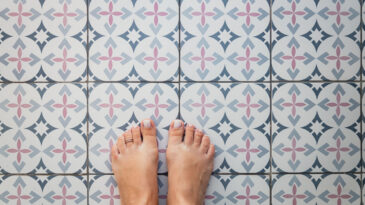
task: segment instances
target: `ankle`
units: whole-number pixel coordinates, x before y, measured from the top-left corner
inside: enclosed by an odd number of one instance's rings
[[[204,203],[199,201],[200,197],[193,194],[183,193],[179,191],[170,191],[169,189],[168,193],[167,204],[170,205],[201,205]]]
[[[158,193],[153,192],[149,192],[145,190],[146,191],[136,193],[134,192],[124,193],[127,195],[122,196],[121,194],[121,204],[124,205],[158,205]]]

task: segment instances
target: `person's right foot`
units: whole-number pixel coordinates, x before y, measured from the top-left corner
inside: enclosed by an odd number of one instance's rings
[[[176,120],[171,123],[169,131],[168,147],[166,152],[168,171],[168,194],[167,203],[173,205],[177,205],[181,204],[186,205],[201,205],[204,203],[205,195],[211,173],[213,169],[213,162],[215,149],[213,144],[210,143],[209,137],[203,134],[203,132],[190,125],[186,127],[184,140],[183,142],[184,128],[183,122],[179,120]]]

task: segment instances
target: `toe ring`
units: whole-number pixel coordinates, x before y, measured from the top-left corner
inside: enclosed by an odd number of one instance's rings
[[[125,143],[127,144],[127,143],[135,141],[132,139],[134,138],[127,138],[129,139],[125,139]]]

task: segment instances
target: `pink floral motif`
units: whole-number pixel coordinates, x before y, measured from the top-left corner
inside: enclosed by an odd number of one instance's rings
[[[327,148],[327,151],[332,152],[336,152],[336,160],[339,161],[340,161],[341,157],[341,152],[349,152],[350,150],[350,148],[346,147],[341,147],[341,140],[339,137],[336,141],[336,147],[331,147]]]
[[[337,189],[337,194],[330,194],[329,193],[328,198],[333,199],[337,199],[337,205],[342,205],[342,199],[350,199],[351,197],[351,195],[347,194],[342,194],[342,188],[340,184],[338,184]]]
[[[22,154],[26,154],[31,152],[31,150],[22,148],[22,144],[20,143],[22,143],[20,139],[18,139],[17,142],[17,148],[11,148],[7,150],[7,152],[12,153],[17,153],[17,163],[19,164],[21,161],[21,156]]]
[[[109,192],[110,192],[109,196],[108,194],[104,194],[100,196],[100,198],[105,199],[109,199],[109,203],[110,205],[114,205],[114,199],[120,199],[120,195],[116,194],[114,194],[114,192],[115,190],[113,185],[110,185]]]
[[[18,6],[18,12],[11,12],[10,11],[9,16],[16,17],[17,15],[18,19],[18,24],[19,26],[22,25],[22,17],[28,17],[32,15],[30,12],[23,12],[23,7],[22,3],[19,3]]]
[[[246,15],[246,25],[248,25],[248,27],[251,23],[251,17],[256,17],[260,16],[260,14],[256,12],[251,12],[251,7],[250,3],[247,3],[246,6],[246,11],[240,12],[239,12],[235,15],[239,16],[243,16],[245,17]]]
[[[110,93],[109,98],[109,102],[107,103],[103,103],[99,105],[100,107],[105,108],[109,108],[109,116],[112,117],[113,117],[114,113],[114,109],[119,109],[123,107],[123,104],[118,104],[114,103],[114,97],[112,93]]]
[[[99,59],[103,61],[108,61],[108,69],[111,70],[112,70],[113,66],[113,61],[121,61],[122,59],[122,57],[117,56],[113,56],[113,48],[110,46],[108,49],[108,56],[100,56]]]
[[[251,190],[249,186],[246,186],[246,195],[240,195],[236,196],[237,199],[246,200],[245,205],[250,205],[250,200],[256,200],[260,198],[260,196],[256,195],[252,195],[250,194]]]
[[[292,24],[295,25],[296,23],[296,18],[297,14],[299,16],[305,15],[307,13],[303,11],[296,11],[296,3],[297,2],[293,1],[291,7],[291,12],[290,10],[284,11],[283,12],[284,15],[291,15],[292,19]]]
[[[113,24],[113,16],[119,16],[123,15],[123,13],[118,11],[113,11],[113,3],[114,2],[110,1],[108,9],[108,11],[102,11],[98,13],[101,15],[107,16],[109,17],[108,22],[110,26]]]
[[[159,7],[158,2],[155,2],[154,5],[154,10],[152,11],[148,11],[144,13],[147,16],[154,16],[154,25],[157,26],[159,21],[159,16],[167,16],[168,14],[169,13],[165,12],[160,11],[159,13]]]
[[[103,148],[99,149],[99,152],[108,154],[110,162],[111,162],[111,157],[110,153],[112,149],[112,147],[114,143],[112,139],[110,139],[108,145],[108,147],[107,148]]]
[[[342,94],[338,93],[336,95],[336,102],[333,102],[327,103],[327,106],[332,107],[336,107],[336,115],[339,116],[340,116],[341,112],[341,107],[346,107],[350,106],[350,104],[346,102],[341,102],[341,95]]]
[[[249,47],[247,47],[246,50],[246,56],[239,57],[235,58],[239,61],[244,61],[242,62],[246,61],[246,69],[247,71],[250,70],[251,66],[251,62],[255,62],[259,61],[259,58],[255,57],[251,57],[250,54],[251,56],[251,51]]]
[[[63,96],[63,103],[61,104],[59,103],[53,104],[53,107],[58,108],[62,108],[62,113],[64,118],[68,117],[67,116],[67,109],[73,109],[77,107],[77,105],[73,104],[67,104],[67,96],[65,93]]]
[[[206,97],[204,93],[203,93],[201,97],[201,103],[193,103],[192,106],[195,107],[201,107],[201,113],[202,117],[205,117],[206,112],[206,108],[210,108],[215,107],[215,104],[210,103],[206,103]]]
[[[297,98],[296,100],[297,97],[295,93],[293,93],[292,96],[292,102],[283,103],[282,105],[285,107],[292,107],[292,116],[295,117],[296,115],[296,107],[302,107],[306,105],[305,103],[301,102],[297,102]]]
[[[201,56],[196,56],[192,57],[192,60],[196,61],[200,61],[201,63],[201,69],[203,72],[206,66],[206,61],[212,61],[215,59],[212,57],[208,57],[204,56],[206,55],[205,51],[205,47],[201,47]]]
[[[336,56],[327,56],[326,58],[329,60],[336,60],[336,68],[338,71],[341,67],[341,61],[346,61],[350,60],[350,57],[346,56],[341,56],[341,50],[339,46],[337,46],[336,51]]]
[[[67,195],[67,189],[65,185],[63,185],[62,190],[62,195],[55,195],[51,198],[58,200],[62,200],[62,205],[66,205],[66,201],[68,200],[72,200],[76,199],[76,196],[74,195]]]
[[[62,153],[62,160],[64,164],[66,163],[67,159],[67,154],[72,154],[76,153],[76,150],[72,149],[67,149],[67,141],[64,139],[62,143],[62,149],[54,149],[53,152],[59,154],[57,153]]]
[[[249,139],[247,139],[246,142],[246,148],[241,148],[237,149],[237,152],[246,152],[246,162],[250,162],[251,154],[249,153],[258,153],[260,150],[256,148],[251,148],[251,143]]]
[[[282,55],[282,59],[287,60],[291,60],[291,66],[294,71],[296,67],[296,61],[299,60],[304,60],[305,58],[305,56],[296,56],[296,50],[295,46],[292,46],[291,53],[291,55],[283,56]]]
[[[149,61],[153,61],[154,64],[153,65],[154,70],[157,71],[158,67],[158,61],[166,61],[169,59],[165,57],[161,57],[157,56],[159,55],[158,49],[159,48],[155,47],[153,53],[153,57],[145,57],[144,60]]]
[[[68,12],[68,7],[66,3],[64,3],[63,8],[63,12],[58,12],[54,13],[54,16],[59,17],[63,17],[63,25],[65,28],[68,23],[68,17],[76,17],[77,15],[76,13],[72,12]]]
[[[192,12],[193,17],[194,16],[201,16],[201,25],[203,25],[204,26],[206,22],[206,15],[207,17],[212,16],[216,15],[215,14],[214,12],[207,12],[206,10],[206,6],[204,0],[201,5],[201,11],[198,11]]]
[[[21,203],[22,199],[27,200],[31,199],[31,196],[27,195],[22,195],[22,190],[20,185],[18,185],[17,190],[17,195],[11,195],[7,196],[7,199],[14,200],[16,199],[17,201],[17,205],[21,205]]]
[[[251,109],[254,108],[259,108],[260,106],[260,105],[255,103],[251,103],[251,98],[250,94],[247,94],[246,99],[246,103],[241,103],[237,104],[237,107],[244,108],[246,108],[246,115],[249,119],[251,114]]]
[[[22,103],[22,96],[19,94],[18,93],[17,99],[17,103],[11,103],[7,105],[8,107],[13,108],[17,108],[17,115],[19,119],[22,115],[22,110],[23,108],[27,109],[25,108],[30,108],[31,106],[30,104]]]
[[[19,48],[17,53],[17,57],[11,57],[7,59],[12,62],[17,62],[17,69],[19,73],[22,69],[22,62],[27,62],[31,61],[31,58],[27,57],[22,57],[22,50],[23,49]]]
[[[293,201],[292,202],[293,205],[297,205],[297,199],[302,199],[306,198],[306,195],[302,194],[297,194],[297,186],[294,184],[292,188],[292,192],[291,194],[287,194],[283,195],[283,197],[288,199],[292,198]]]
[[[306,149],[302,147],[297,147],[296,142],[296,138],[293,138],[292,141],[292,147],[284,147],[282,150],[285,152],[291,152],[292,154],[291,158],[293,162],[296,161],[296,152],[304,152]]]
[[[350,15],[350,13],[346,11],[341,11],[341,5],[339,1],[336,4],[336,11],[328,11],[327,14],[329,15],[336,16],[336,21],[337,25],[340,25],[341,23],[341,16],[346,16]]]
[[[67,55],[67,50],[65,47],[63,50],[63,57],[61,58],[54,58],[53,61],[56,62],[62,62],[62,68],[63,72],[66,72],[67,68],[67,64],[68,62],[71,63],[76,61],[76,58],[69,58],[67,57],[68,53]]]
[[[154,112],[155,117],[158,117],[159,115],[159,109],[161,108],[165,109],[163,108],[168,108],[168,105],[166,104],[160,104],[159,102],[159,98],[158,94],[155,94],[155,100],[154,104],[152,103],[146,104],[145,107],[149,108],[153,108],[155,109]]]

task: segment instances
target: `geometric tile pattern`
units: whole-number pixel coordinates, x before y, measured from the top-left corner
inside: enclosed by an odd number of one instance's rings
[[[272,54],[273,78],[280,80],[359,80],[360,58],[360,3],[358,0],[338,1],[296,1],[274,0],[272,7],[273,36],[272,41]]]
[[[166,204],[167,188],[166,146],[169,123],[177,117],[195,125],[209,135],[216,148],[214,169],[205,198],[205,204],[362,204],[365,198],[364,190],[365,125],[364,68],[364,1],[356,0],[132,0],[61,0],[57,1],[31,0],[3,1],[0,7],[0,204],[120,204],[118,188],[112,173],[109,155],[111,146],[122,132],[149,116],[156,122],[159,154],[158,179],[160,204]]]

